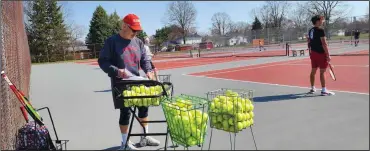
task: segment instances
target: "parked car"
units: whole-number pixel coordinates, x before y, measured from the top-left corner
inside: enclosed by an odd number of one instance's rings
[[[214,48],[213,43],[211,42],[203,42],[199,44],[199,48],[201,49],[205,49],[209,50]]]

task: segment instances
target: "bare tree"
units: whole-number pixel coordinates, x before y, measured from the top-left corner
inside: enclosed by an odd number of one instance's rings
[[[310,19],[312,16],[304,9],[301,8],[308,7],[307,4],[309,3],[297,3],[296,7],[293,9],[291,14],[292,14],[290,18],[293,22],[295,26],[295,28],[299,31],[297,32],[303,33],[309,30],[308,29],[312,24],[310,20]]]
[[[303,9],[307,10],[307,11],[311,16],[316,15],[323,15],[325,18],[325,27],[326,31],[328,34],[328,38],[330,38],[330,31],[332,23],[333,23],[337,22],[335,21],[341,18],[346,17],[348,14],[350,10],[347,4],[343,1],[309,1],[307,5]]]
[[[230,17],[227,13],[223,12],[218,12],[213,15],[211,19],[212,21],[212,28],[216,31],[217,31],[216,35],[224,35],[230,31],[230,26],[232,21],[231,21]]]
[[[189,31],[194,24],[196,19],[197,12],[192,2],[188,1],[173,1],[175,2],[170,2],[167,11],[168,18],[167,20],[169,23],[174,24],[180,27],[182,31],[181,31],[183,38],[184,45],[186,42],[186,37]]]
[[[241,35],[246,35],[247,31],[249,30],[250,26],[247,22],[239,21],[234,23],[233,22],[234,32],[235,32]]]
[[[270,35],[269,34],[273,33],[275,40],[278,41],[281,36],[281,28],[283,20],[285,19],[290,9],[288,8],[291,6],[289,2],[287,1],[266,1],[264,5],[260,8],[257,14],[261,20],[261,21],[265,28],[272,28],[277,29],[269,32],[265,32],[265,34],[268,34],[264,37],[268,37]]]
[[[369,7],[368,5],[366,12],[365,18],[365,22],[369,22]]]
[[[70,22],[72,23],[68,25],[68,29],[70,34],[69,37],[70,46],[72,47],[73,54],[75,54],[76,49],[77,48],[75,47],[82,46],[81,40],[79,40],[79,39],[83,38],[85,34],[84,29],[84,27],[80,25],[74,24],[76,23]]]

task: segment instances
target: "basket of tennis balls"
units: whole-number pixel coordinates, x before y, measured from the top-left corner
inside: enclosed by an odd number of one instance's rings
[[[204,143],[205,136],[207,131],[208,116],[207,109],[208,101],[204,98],[197,97],[183,94],[175,97],[166,98],[161,102],[162,106],[165,117],[166,118],[168,127],[171,138],[175,143],[185,147],[200,146]]]
[[[116,98],[114,104],[116,108],[129,107],[142,107],[159,106],[162,100],[173,95],[173,86],[171,82],[162,81],[146,80],[123,80],[114,84],[112,91],[115,91],[116,95]]]
[[[213,91],[207,93],[207,97],[209,101],[209,107],[208,111],[210,115],[210,124],[211,128],[217,128],[215,129],[226,131],[226,132],[237,133],[248,127],[252,126],[254,123],[254,114],[253,109],[254,111],[253,98],[253,91],[249,91],[234,89],[229,89],[224,88]]]

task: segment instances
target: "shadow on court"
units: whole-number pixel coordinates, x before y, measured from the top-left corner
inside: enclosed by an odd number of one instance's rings
[[[106,89],[108,90],[104,90],[94,91],[95,93],[100,92],[111,92],[113,90],[110,89]]]
[[[102,150],[119,150],[120,148],[120,146],[115,146],[113,147],[112,147],[104,149]],[[170,145],[166,148],[169,149],[173,149],[178,147],[180,146],[176,146]],[[161,147],[159,148],[151,148],[151,150],[164,150],[165,147]],[[136,143],[134,146],[139,149],[143,147],[141,147],[139,145],[139,143]]]
[[[299,93],[297,94],[287,94],[281,95],[265,96],[255,97],[253,98],[254,102],[263,102],[278,101],[291,100],[310,97],[316,97],[321,95],[315,94]]]

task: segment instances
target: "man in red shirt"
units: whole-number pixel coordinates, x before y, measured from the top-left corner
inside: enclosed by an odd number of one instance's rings
[[[323,16],[317,15],[313,17],[312,16],[311,22],[313,23],[314,27],[309,30],[308,37],[308,47],[309,45],[311,64],[312,68],[310,76],[311,89],[309,93],[314,93],[316,90],[314,85],[317,68],[320,68],[320,79],[322,88],[321,95],[325,96],[328,95],[334,95],[334,93],[327,90],[326,88],[325,77],[325,73],[329,63],[331,59],[329,54],[328,47],[324,30],[323,31],[322,26],[324,22],[325,21]]]

